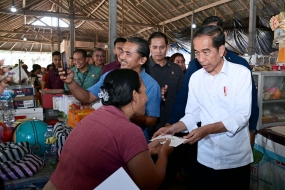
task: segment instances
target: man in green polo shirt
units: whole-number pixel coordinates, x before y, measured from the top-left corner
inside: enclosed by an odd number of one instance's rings
[[[97,83],[101,77],[102,69],[93,65],[88,64],[86,61],[87,56],[87,52],[85,50],[81,49],[76,49],[73,54],[73,61],[74,67],[70,69],[74,72],[74,79],[79,85],[85,89],[87,89]],[[66,91],[69,91],[69,89],[67,85],[65,83],[64,87]]]

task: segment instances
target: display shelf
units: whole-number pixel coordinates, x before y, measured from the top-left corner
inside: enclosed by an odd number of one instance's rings
[[[281,121],[283,122],[278,122],[270,123],[262,124],[262,128],[268,127],[271,126],[281,126],[285,125],[285,121]]]
[[[277,103],[284,102],[285,104],[285,99],[277,99],[275,100],[263,100],[263,103]]]
[[[283,71],[262,71],[258,72],[255,72],[251,73],[253,74],[254,81],[257,87],[258,95],[259,118],[257,125],[257,129],[261,129],[266,127],[280,125],[285,125],[285,121],[280,121],[272,120],[272,122],[266,123],[262,123],[262,120],[263,114],[266,115],[275,116],[278,114],[285,114],[285,99],[275,99],[263,100],[263,94],[266,89],[274,88],[278,88],[283,94],[285,91],[285,72]],[[266,109],[266,114],[265,112]]]

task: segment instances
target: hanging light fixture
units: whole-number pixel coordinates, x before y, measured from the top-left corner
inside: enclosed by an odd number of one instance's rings
[[[25,41],[27,41],[27,38],[25,37],[22,39]]]
[[[15,6],[14,5],[14,0],[12,0],[12,4],[11,9],[10,7],[11,12],[17,12],[17,10]]]

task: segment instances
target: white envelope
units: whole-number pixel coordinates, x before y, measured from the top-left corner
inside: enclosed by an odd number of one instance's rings
[[[126,171],[121,167],[98,186],[93,190],[139,190],[139,188],[137,186],[126,172]]]
[[[186,139],[181,138],[176,136],[170,135],[163,135],[165,136],[160,135],[150,140],[151,141],[163,138],[166,138],[166,140],[170,139],[171,141],[169,146],[176,147],[183,143]],[[163,144],[167,141],[163,141],[163,142],[160,143]]]

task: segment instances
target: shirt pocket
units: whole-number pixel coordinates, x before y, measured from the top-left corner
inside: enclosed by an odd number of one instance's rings
[[[176,75],[173,74],[169,76],[169,81],[168,79],[169,83],[168,85],[174,85],[172,86],[176,88],[177,84],[178,86],[179,77],[180,76]]]

